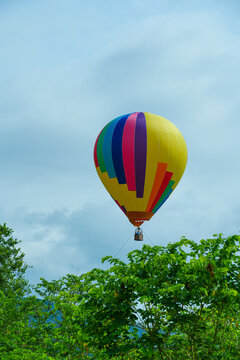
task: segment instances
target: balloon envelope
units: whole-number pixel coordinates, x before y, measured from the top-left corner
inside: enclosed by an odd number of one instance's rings
[[[182,135],[175,125],[163,117],[149,113],[143,112],[137,112],[125,115],[117,118],[108,123],[99,134],[94,147],[94,160],[97,172],[103,184],[109,193],[128,218],[133,225],[138,226],[152,217],[168,198],[177,185],[181,178],[185,169],[187,160],[187,149],[186,144]]]

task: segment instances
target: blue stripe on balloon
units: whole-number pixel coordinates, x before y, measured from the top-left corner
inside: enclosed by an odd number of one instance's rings
[[[103,156],[105,165],[109,178],[113,178],[117,176],[116,175],[113,162],[112,153],[112,141],[113,133],[118,122],[122,117],[123,116],[121,116],[110,122],[109,127],[108,127],[104,137],[103,144]]]
[[[113,133],[112,142],[112,154],[114,167],[115,171],[119,184],[126,184],[126,180],[123,163],[122,150],[122,144],[123,130],[127,119],[130,114],[124,116],[118,120],[117,124]]]

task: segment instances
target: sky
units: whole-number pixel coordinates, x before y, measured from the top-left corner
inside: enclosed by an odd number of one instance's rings
[[[238,0],[221,1],[161,0],[67,0],[0,0],[0,7],[0,163],[1,167],[0,186],[0,221],[14,230],[14,237],[22,241],[21,246],[26,262],[33,267],[26,273],[30,282],[36,284],[41,277],[51,280],[70,274],[79,275],[96,267],[102,267],[101,257],[110,255],[125,259],[128,252],[142,247],[142,243],[132,241],[134,228],[107,193],[97,175],[93,160],[93,147],[99,132],[113,118],[130,112],[143,111],[161,115],[175,124],[184,136],[188,150],[188,163],[181,181],[172,195],[151,220],[143,225],[145,243],[164,246],[169,242],[177,241],[183,236],[197,241],[222,232],[225,236],[240,233],[240,197],[238,186],[240,175],[239,157],[240,111],[240,5]]]

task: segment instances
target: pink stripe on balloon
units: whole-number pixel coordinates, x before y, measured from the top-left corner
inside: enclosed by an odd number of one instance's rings
[[[136,120],[138,113],[134,113],[129,116],[127,120],[123,131],[122,146],[122,152],[124,168],[125,175],[128,188],[129,191],[135,191],[136,189],[135,174],[135,150],[134,152],[135,146],[135,132]]]

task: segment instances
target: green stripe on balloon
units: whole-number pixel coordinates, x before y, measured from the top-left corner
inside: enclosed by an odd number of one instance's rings
[[[97,157],[99,165],[101,172],[105,172],[106,170],[105,161],[104,163],[103,149],[103,145],[105,134],[107,130],[108,126],[109,128],[110,123],[105,126],[105,127],[102,131],[99,137],[97,145]]]
[[[158,207],[155,212],[156,213],[159,209],[165,202],[171,194],[173,192],[173,188],[172,190],[171,188],[169,192],[166,196],[158,206]]]
[[[172,189],[172,187],[175,182],[171,180],[170,180],[165,190],[155,206],[152,211],[154,213],[158,210],[161,205],[162,201],[163,203],[165,199],[168,195],[168,193],[170,193]]]

